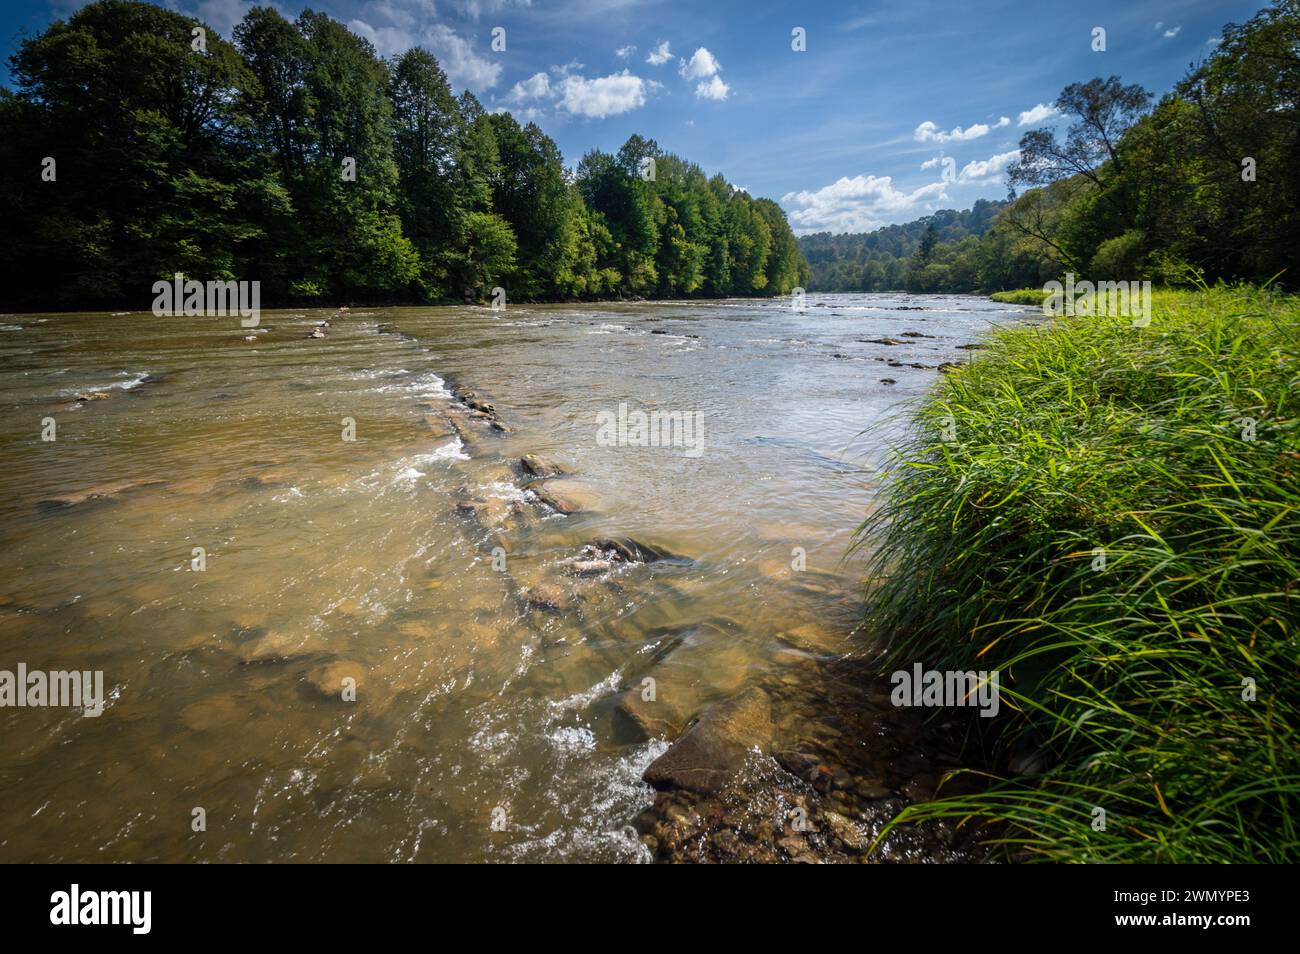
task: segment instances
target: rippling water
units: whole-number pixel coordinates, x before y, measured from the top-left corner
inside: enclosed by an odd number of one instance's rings
[[[970,297],[810,296],[802,314],[783,301],[476,308],[420,308],[265,313],[254,342],[233,318],[156,318],[147,313],[0,317],[3,493],[0,515],[0,670],[102,670],[109,701],[99,719],[65,708],[0,708],[0,861],[634,860],[642,850],[627,823],[652,797],[639,774],[668,743],[631,738],[615,711],[620,694],[652,674],[659,696],[687,715],[806,654],[849,652],[859,608],[859,567],[841,561],[853,529],[871,506],[886,429],[862,434],[928,388],[941,362],[966,360],[960,345],[1024,310]],[[596,415],[628,408],[701,413],[704,450],[695,458],[680,447],[603,446]],[[574,566],[586,542],[629,537],[682,558],[593,569]],[[552,487],[582,506],[566,516],[542,504],[516,462],[528,452],[556,461],[568,474]],[[458,387],[490,402],[511,433],[498,433],[455,400]],[[324,318],[333,321],[324,340],[305,337]],[[54,418],[57,440],[41,440],[43,419]],[[356,679],[356,701],[340,698],[345,678]],[[194,808],[206,811],[206,831],[191,830]],[[206,570],[193,569],[194,547],[205,548]]]

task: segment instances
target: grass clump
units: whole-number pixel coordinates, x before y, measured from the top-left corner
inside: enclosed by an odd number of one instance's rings
[[[1300,787],[1300,354],[1300,301],[1263,290],[1157,291],[1148,328],[1124,318],[1071,317],[997,330],[979,360],[942,380],[916,413],[884,504],[859,530],[856,545],[870,552],[868,626],[885,640],[884,667],[1000,671],[1002,709],[988,745],[995,776],[987,790],[910,807],[895,823],[931,818],[994,821],[996,850],[1023,860],[1110,862],[1295,862],[1300,844],[1294,814]],[[1036,763],[1033,775],[1011,768]]]
[[[1003,303],[1038,306],[1042,306],[1048,295],[1042,288],[1026,288],[994,292],[989,296],[992,300]]]

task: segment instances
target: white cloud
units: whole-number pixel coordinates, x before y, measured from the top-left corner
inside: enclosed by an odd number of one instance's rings
[[[568,75],[559,83],[560,107],[573,114],[593,118],[602,118],[627,112],[643,105],[651,84],[625,69],[620,73],[592,79],[588,79],[579,75]]]
[[[721,66],[711,52],[703,47],[699,47],[689,60],[681,60],[679,72],[686,80],[704,79],[715,75],[720,71]]]
[[[818,190],[787,193],[781,203],[787,207],[792,226],[799,233],[822,231],[845,232],[869,231],[902,218],[921,207],[925,202],[945,198],[943,182],[931,183],[907,193],[894,188],[891,177],[860,176],[844,177]]]
[[[1035,125],[1055,116],[1061,112],[1053,105],[1039,103],[1028,110],[1019,113],[1017,122],[1017,126]]]
[[[668,41],[662,41],[655,49],[651,50],[647,58],[646,62],[655,66],[661,66],[672,58]]]
[[[638,48],[634,45],[628,45],[615,49],[615,55],[621,59],[628,59]]]
[[[970,162],[961,169],[958,175],[958,182],[965,183],[990,182],[998,179],[1005,171],[1007,167],[1019,157],[1020,153],[1018,149],[994,155],[985,160],[978,160]]]
[[[491,88],[499,81],[502,70],[501,64],[479,53],[471,43],[443,24],[434,24],[425,31],[422,42],[435,54],[448,77],[453,82],[475,91]]]
[[[1006,127],[1011,123],[1009,117],[1002,117],[994,124],[974,124],[964,129],[959,126],[947,132],[940,130],[934,122],[926,121],[918,125],[914,132],[915,140],[923,142],[934,142],[967,141],[986,136],[992,129]]]
[[[549,98],[552,94],[552,89],[548,74],[544,72],[538,72],[526,80],[517,82],[503,98],[504,101],[514,104],[521,104],[528,101]]]
[[[1176,37],[1181,31],[1181,25],[1163,31],[1163,37],[1168,38]]]
[[[445,24],[428,22],[428,16],[434,10],[430,0],[372,0],[361,7],[361,13],[366,19],[356,18],[347,23],[348,28],[371,42],[381,56],[395,56],[414,46],[423,46],[435,55],[452,83],[476,91],[492,88],[499,81],[503,66],[496,60],[479,52],[477,47]]]
[[[715,75],[708,80],[702,81],[696,86],[695,93],[696,97],[724,101],[731,89],[719,76]]]

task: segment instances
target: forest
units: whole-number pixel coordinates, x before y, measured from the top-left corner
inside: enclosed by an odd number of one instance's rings
[[[202,280],[259,280],[263,304],[479,301],[501,286],[510,300],[781,295],[807,283],[807,267],[783,212],[772,199],[756,198],[636,135],[613,154],[592,150],[568,168],[555,143],[534,124],[521,125],[508,112],[489,112],[469,91],[456,96],[434,55],[418,47],[385,61],[366,40],[324,14],[307,10],[292,22],[270,7],[252,7],[228,41],[200,22],[145,2],[99,0],[23,42],[10,62],[13,90],[0,90],[0,159],[11,172],[0,187],[6,234],[23,236],[0,251],[5,308],[143,307],[154,281],[178,274]]]
[[[810,268],[808,291],[814,292],[874,292],[909,288],[909,274],[913,258],[924,249],[924,255],[932,257],[937,246],[958,243],[983,236],[993,225],[998,212],[1007,205],[1005,201],[979,199],[969,211],[941,210],[911,222],[883,227],[868,233],[818,233],[801,236],[798,241]],[[965,276],[967,287],[974,289],[973,276]]]

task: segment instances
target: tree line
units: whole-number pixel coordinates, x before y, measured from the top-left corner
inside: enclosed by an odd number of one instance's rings
[[[500,285],[511,300],[586,298],[781,295],[807,283],[807,266],[782,210],[770,199],[755,198],[637,135],[614,154],[591,150],[571,171],[555,143],[534,124],[521,125],[507,112],[488,112],[469,91],[456,96],[435,57],[419,47],[385,61],[368,41],[322,13],[306,10],[292,22],[270,7],[251,8],[227,41],[199,21],[142,1],[99,0],[23,42],[9,62],[15,90],[0,90],[0,157],[9,173],[0,185],[0,203],[11,239],[0,252],[6,307],[61,308],[140,304],[156,279],[259,280],[266,304],[359,300],[426,302],[480,300]]]
[[[1296,288],[1300,281],[1300,22],[1300,0],[1278,0],[1245,23],[1225,25],[1219,44],[1157,103],[1150,92],[1113,76],[1067,85],[1054,104],[1071,122],[1061,136],[1048,129],[1033,130],[1021,138],[1019,159],[1007,170],[1011,197],[982,235],[962,234],[947,240],[939,231],[945,212],[911,225],[914,242],[878,256],[882,269],[874,269],[868,254],[856,268],[851,249],[871,247],[871,236],[806,237],[801,241],[813,267],[812,288],[836,291],[898,289],[920,292],[966,292],[1038,287],[1067,273],[1095,280],[1149,280],[1167,284],[1241,280]],[[843,264],[826,265],[822,253],[826,245],[849,251]]]
[[[810,266],[808,291],[813,292],[872,292],[906,289],[911,283],[913,258],[925,247],[931,259],[936,246],[978,239],[992,227],[998,213],[1007,203],[1003,201],[979,199],[969,211],[941,210],[908,223],[886,226],[867,233],[818,233],[801,236],[798,242]]]

